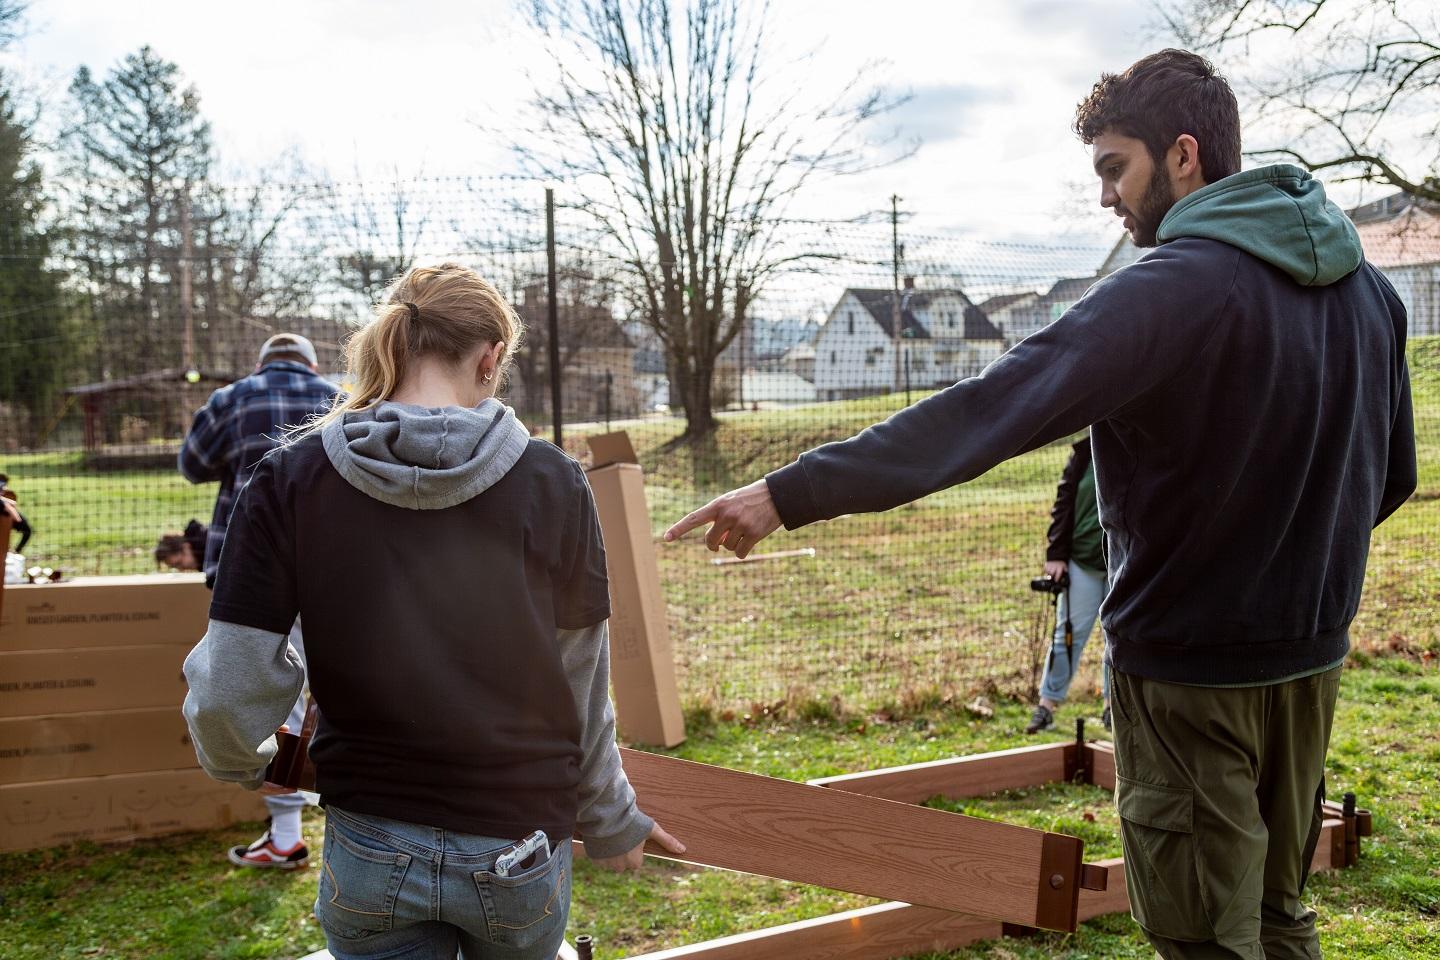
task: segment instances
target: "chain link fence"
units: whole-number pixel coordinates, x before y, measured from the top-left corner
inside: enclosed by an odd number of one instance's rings
[[[316,344],[322,373],[343,386],[342,345],[392,278],[417,261],[453,260],[475,268],[509,296],[529,328],[502,395],[528,426],[584,460],[587,435],[627,430],[644,466],[654,535],[709,497],[759,477],[819,443],[844,438],[931,392],[979,371],[1011,345],[1057,317],[1101,276],[1133,260],[1134,248],[1061,238],[1026,244],[908,232],[885,217],[785,224],[785,241],[806,257],[756,290],[743,323],[716,363],[711,395],[719,426],[701,440],[688,439],[666,345],[637,307],[623,258],[608,254],[587,213],[558,190],[553,241],[560,415],[553,402],[549,263],[544,186],[526,180],[439,178],[389,183],[263,184],[175,194],[145,242],[87,230],[61,231],[43,255],[11,243],[9,265],[42,277],[34,293],[17,287],[0,309],[0,462],[36,530],[26,560],[74,575],[155,571],[157,539],[211,515],[216,485],[189,485],[174,464],[189,422],[211,391],[252,371],[260,344],[274,332],[300,332]],[[1027,582],[1040,571],[1051,502],[1069,449],[1063,441],[1007,463],[984,477],[885,514],[846,517],[768,539],[758,561],[730,563],[695,539],[656,546],[684,701],[726,712],[904,709],[950,698],[1030,695],[1049,638],[1054,610]],[[1440,582],[1433,564],[1440,507],[1440,239],[1389,219],[1361,230],[1410,309],[1421,490],[1374,538],[1368,593],[1354,634],[1361,649],[1425,659],[1440,650],[1433,604]],[[1077,673],[1076,696],[1098,694],[1098,641]],[[57,226],[84,214],[75,197],[55,210]]]

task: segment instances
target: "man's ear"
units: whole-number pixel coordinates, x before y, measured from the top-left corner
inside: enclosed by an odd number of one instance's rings
[[[1200,158],[1198,141],[1191,134],[1181,134],[1169,151],[1175,165],[1174,172],[1176,179],[1182,181],[1197,179],[1202,185],[1205,181]]]

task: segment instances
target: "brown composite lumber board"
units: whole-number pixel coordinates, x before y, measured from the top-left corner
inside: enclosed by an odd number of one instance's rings
[[[1089,754],[1090,783],[1103,789],[1114,790],[1116,772],[1113,745],[1104,741],[1085,744]]]
[[[1053,929],[1073,929],[1079,886],[1080,840],[998,822],[629,750],[621,749],[624,767],[642,808],[687,846],[685,861],[1010,922]],[[1042,851],[1073,844],[1073,867],[1059,868],[1060,884],[1052,888],[1042,870]],[[661,857],[667,855],[652,843],[646,851]]]
[[[1355,814],[1355,818],[1358,837],[1367,837],[1373,834],[1373,818],[1369,809],[1357,807]],[[1327,800],[1322,803],[1323,816],[1344,819],[1344,811],[1342,803]]]
[[[0,546],[4,546],[0,551],[0,561],[9,551],[9,547],[12,530],[12,522],[9,513],[0,508]],[[4,579],[3,567],[0,567],[0,614],[3,614],[5,584]]]
[[[931,951],[942,952],[1001,936],[1002,923],[939,909],[892,902],[632,957],[628,960],[883,960]]]
[[[1346,856],[1345,831],[1345,822],[1341,819],[1324,819],[1321,831],[1310,866],[1312,872],[1330,869],[1341,869],[1348,865]]]
[[[1126,879],[1125,862],[1122,856],[1098,861],[1096,865],[1107,868],[1107,886],[1105,891],[1081,890],[1078,907],[1078,919],[1082,921],[1109,914],[1129,911],[1128,889]]]
[[[883,960],[916,952],[950,950],[985,939],[1000,938],[1002,924],[944,910],[901,903],[886,903],[791,924],[632,957],[628,960],[874,960]],[[1077,919],[1084,922],[1100,916],[1128,912],[1130,907],[1124,858],[1111,858],[1096,862],[1109,872],[1106,891],[1080,890]],[[1326,820],[1311,867],[1312,871],[1331,868],[1331,853],[1335,837],[1344,835],[1343,820]]]
[[[952,799],[980,796],[1004,790],[1037,786],[1065,780],[1065,752],[1072,744],[1059,742],[821,778],[809,781],[813,785],[906,803],[919,803],[936,796]]]

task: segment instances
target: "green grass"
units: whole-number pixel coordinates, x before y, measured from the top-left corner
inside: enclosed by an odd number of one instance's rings
[[[294,958],[323,946],[323,936],[309,916],[316,881],[314,869],[295,875],[235,871],[223,860],[225,846],[254,838],[255,824],[229,830],[99,849],[94,845],[0,857],[0,954],[10,960],[62,960],[66,958]],[[1357,867],[1315,877],[1310,890],[1328,956],[1359,960],[1440,957],[1440,795],[1433,789],[1440,744],[1432,734],[1440,720],[1440,673],[1406,659],[1369,660],[1345,672],[1328,766],[1332,794],[1354,789],[1375,815],[1375,830]],[[618,877],[578,863],[569,934],[595,934],[603,958],[615,958],[836,912],[876,901],[786,882],[651,861],[643,873]],[[793,780],[1021,745],[1025,707],[1002,701],[993,719],[981,720],[959,709],[936,708],[894,719],[876,717],[724,723],[696,715],[691,739],[673,755]],[[1051,786],[940,806],[1082,837],[1090,860],[1119,854],[1113,810],[1103,792],[1084,786]],[[946,956],[952,960],[1040,960],[1044,958],[1151,957],[1137,928],[1123,915],[1085,923],[1078,933],[981,944]],[[306,820],[307,839],[318,857],[322,819],[313,810]],[[1067,711],[1064,720],[1099,706],[1087,701]]]
[[[1025,658],[1040,607],[1023,585],[1038,564],[1049,502],[1065,451],[1058,445],[1010,462],[976,481],[887,514],[838,520],[767,541],[767,551],[814,545],[817,557],[718,568],[695,542],[658,547],[660,568],[692,736],[678,756],[797,780],[1018,745],[1026,709],[1011,698],[1029,683]],[[1358,868],[1316,878],[1311,888],[1329,955],[1364,960],[1440,957],[1440,793],[1433,788],[1440,763],[1440,677],[1433,665],[1440,650],[1440,566],[1434,563],[1440,520],[1440,337],[1412,343],[1411,362],[1420,450],[1420,491],[1374,535],[1365,599],[1352,632],[1358,649],[1346,674],[1329,762],[1333,792],[1353,788],[1376,813],[1376,834]],[[254,838],[249,825],[211,835],[173,838],[117,848],[78,847],[0,858],[0,956],[10,959],[86,957],[296,957],[324,942],[309,916],[315,875],[237,874],[223,860],[224,847]],[[214,486],[193,487],[169,472],[88,473],[74,452],[5,457],[3,465],[37,522],[31,559],[73,572],[131,572],[148,569],[154,538],[193,516],[208,520]],[[616,957],[821,915],[872,901],[774,880],[657,864],[641,876],[615,877],[578,864],[571,931],[597,934],[603,957]],[[794,410],[727,416],[712,447],[675,446],[675,422],[647,424],[632,431],[646,471],[653,526],[657,532],[715,492],[755,478],[817,443],[848,435],[898,407],[897,397],[882,397]],[[1095,791],[1067,786],[965,803],[965,812],[1080,834],[1096,858],[1115,852],[1110,807]],[[1151,957],[1128,917],[1090,922],[1074,937],[1046,936],[963,950],[953,958]],[[976,692],[988,692],[997,707],[994,720],[978,720],[960,708]],[[1098,714],[1094,672],[1081,672],[1078,707]],[[312,849],[319,843],[319,814],[306,821]]]

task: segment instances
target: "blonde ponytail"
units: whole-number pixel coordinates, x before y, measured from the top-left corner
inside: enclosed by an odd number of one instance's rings
[[[494,286],[468,268],[449,262],[434,266],[413,267],[390,285],[385,300],[376,306],[374,317],[348,339],[345,350],[350,390],[325,413],[304,424],[290,439],[296,439],[315,431],[353,411],[363,411],[391,397],[403,381],[409,364],[422,357],[433,356],[455,363],[482,344],[505,342],[502,374],[523,339],[523,322]]]

